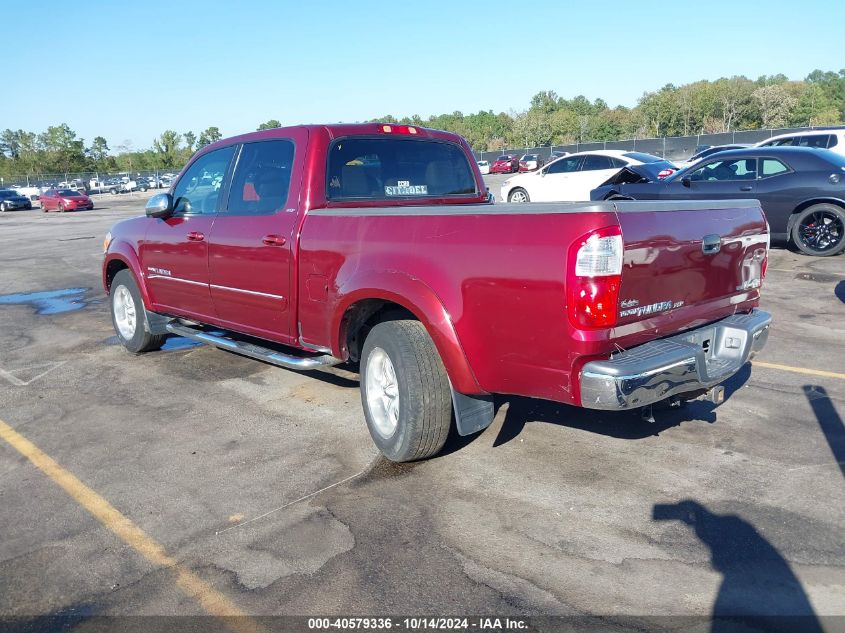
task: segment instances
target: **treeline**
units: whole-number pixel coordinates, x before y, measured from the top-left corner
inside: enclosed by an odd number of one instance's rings
[[[744,129],[838,125],[845,123],[845,68],[836,72],[815,70],[802,81],[792,81],[783,75],[763,76],[755,80],[739,76],[676,86],[670,83],[656,91],[644,93],[634,108],[619,106],[611,108],[600,98],[592,101],[581,95],[567,100],[552,91],[536,93],[526,111],[494,114],[491,110],[465,115],[459,111],[423,118],[418,115],[399,119],[390,115],[371,120],[431,127],[460,133],[477,150],[497,150],[510,147],[533,147],[553,144],[726,132]],[[221,138],[218,127],[210,127],[199,133],[167,130],[155,139],[151,148],[136,151],[127,140],[110,149],[105,138],[98,136],[88,145],[63,123],[39,134],[8,129],[0,133],[0,176],[50,174],[91,171],[177,170],[198,149]],[[258,130],[282,126],[280,121],[272,119],[259,125]]]

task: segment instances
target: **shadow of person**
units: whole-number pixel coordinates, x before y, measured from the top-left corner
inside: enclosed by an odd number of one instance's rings
[[[690,526],[701,541],[711,549],[711,566],[723,575],[723,579],[713,606],[711,631],[719,633],[739,631],[802,631],[808,633],[822,633],[822,628],[800,583],[783,557],[751,524],[738,516],[715,514],[696,501],[685,500],[675,504],[656,504],[653,508],[653,519],[659,521],[680,521]]]
[[[815,385],[803,385],[803,391],[809,402],[832,453],[844,477],[845,475],[845,424],[833,404],[824,387]]]
[[[837,283],[835,287],[834,292],[835,296],[843,303],[845,303],[845,280],[844,280]]]

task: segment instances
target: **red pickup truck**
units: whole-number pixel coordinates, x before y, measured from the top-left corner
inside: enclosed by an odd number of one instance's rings
[[[667,399],[682,401],[713,392],[765,344],[771,317],[757,308],[768,252],[768,226],[757,201],[493,204],[467,143],[455,134],[409,126],[362,124],[279,128],[227,139],[205,147],[194,156],[169,191],[149,199],[145,216],[118,222],[106,238],[103,274],[117,336],[134,354],[160,348],[169,333],[184,336],[287,368],[308,369],[347,362],[360,364],[360,387],[366,421],[375,443],[389,459],[401,461],[425,458],[440,451],[453,423],[464,436],[487,427],[493,419],[493,393],[520,394],[595,409],[639,409]]]

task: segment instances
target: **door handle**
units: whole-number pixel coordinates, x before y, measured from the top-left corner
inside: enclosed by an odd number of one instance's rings
[[[262,243],[269,246],[282,246],[287,242],[284,236],[272,235],[267,235],[262,238]]]
[[[754,190],[752,186],[742,186],[741,188],[740,186],[740,191],[747,192]]]
[[[203,233],[195,231],[191,231],[186,236],[189,241],[202,241],[206,238]]]

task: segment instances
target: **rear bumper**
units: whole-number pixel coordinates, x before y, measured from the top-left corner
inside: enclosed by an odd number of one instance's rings
[[[610,360],[588,362],[580,373],[581,403],[584,408],[607,410],[622,410],[646,406],[675,395],[708,389],[726,380],[734,374],[764,346],[768,337],[771,315],[755,308],[751,313],[734,315],[703,327],[670,337],[650,342],[614,355]]]

